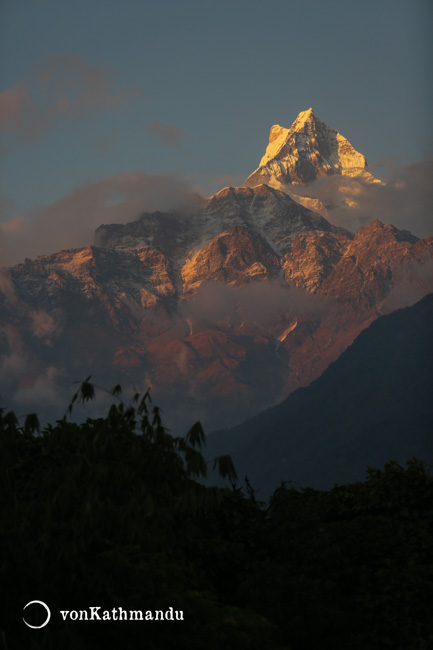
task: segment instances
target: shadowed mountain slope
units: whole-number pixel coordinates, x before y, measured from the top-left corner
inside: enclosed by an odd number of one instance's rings
[[[415,305],[382,317],[361,333],[352,345],[309,387],[299,389],[276,407],[271,408],[239,426],[210,436],[207,453],[213,457],[219,449],[231,454],[240,477],[247,475],[261,498],[266,497],[284,480],[306,487],[327,488],[336,483],[363,480],[367,465],[379,467],[389,460],[405,461],[415,456],[429,462],[433,462],[433,403],[432,399],[433,377],[433,295],[429,295]]]

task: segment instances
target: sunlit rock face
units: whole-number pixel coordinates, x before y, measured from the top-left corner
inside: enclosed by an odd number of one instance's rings
[[[256,231],[250,231],[244,227],[238,226],[227,230],[216,237],[211,242],[188,257],[182,269],[184,296],[198,289],[203,282],[214,281],[237,286],[241,286],[253,280],[265,280],[276,276],[280,266],[280,258],[268,243]]]

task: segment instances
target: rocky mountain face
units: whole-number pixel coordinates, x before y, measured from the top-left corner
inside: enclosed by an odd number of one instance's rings
[[[178,430],[200,418],[207,429],[231,425],[285,398],[292,391],[313,381],[352,343],[359,333],[380,315],[411,304],[433,290],[433,238],[422,240],[377,220],[354,234],[338,227],[276,187],[270,175],[268,184],[224,189],[187,212],[144,214],[133,223],[102,225],[96,232],[94,246],[63,251],[24,262],[4,271],[0,277],[0,396],[24,410],[41,410],[59,400],[65,404],[72,391],[71,382],[90,376],[108,389],[120,382],[124,388],[146,389],[151,384],[155,401],[167,411],[169,426]],[[276,131],[259,170],[280,169],[282,177],[301,184],[314,175],[363,173],[365,160],[344,138],[318,120],[310,110],[300,114],[291,129]]]

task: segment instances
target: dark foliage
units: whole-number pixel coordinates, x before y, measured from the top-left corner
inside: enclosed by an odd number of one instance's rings
[[[120,401],[120,386],[112,392],[119,400],[104,418],[90,419],[79,425],[64,418],[38,433],[39,423],[33,414],[21,426],[13,413],[0,412],[0,603],[0,646],[7,650],[99,649],[111,647],[162,649],[299,649],[316,648],[337,650],[378,649],[427,650],[433,642],[430,604],[433,600],[433,481],[421,463],[413,460],[405,468],[390,462],[383,471],[370,470],[366,482],[335,487],[332,491],[298,490],[284,486],[275,491],[268,505],[257,501],[253,487],[247,482],[246,494],[236,486],[234,469],[228,457],[214,462],[232,487],[207,488],[195,480],[206,473],[206,464],[199,449],[206,442],[199,422],[182,438],[173,438],[162,426],[159,409],[150,407],[149,395],[135,397],[129,406]],[[58,610],[82,610],[94,606],[132,610],[184,610],[183,622],[105,622],[63,621]],[[42,630],[26,629],[21,618],[24,605],[35,598],[48,603],[54,616]],[[94,398],[94,387],[87,378],[70,403]]]

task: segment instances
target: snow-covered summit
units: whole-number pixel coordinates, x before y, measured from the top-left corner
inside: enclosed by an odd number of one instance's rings
[[[348,140],[334,129],[329,127],[316,116],[312,108],[309,109],[300,113],[289,129],[276,124],[271,127],[268,146],[259,166],[246,180],[244,185],[250,187],[265,183],[279,189],[287,190],[290,185],[306,184],[322,176],[340,174],[354,177],[358,176],[368,182],[375,182],[374,177],[366,171],[366,158],[352,146]]]

